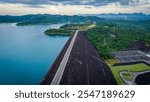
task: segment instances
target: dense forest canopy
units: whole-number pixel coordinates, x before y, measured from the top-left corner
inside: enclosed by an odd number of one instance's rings
[[[110,53],[114,51],[126,50],[130,44],[137,41],[141,41],[145,43],[148,47],[150,44],[150,29],[146,27],[148,25],[142,22],[139,22],[139,25],[141,26],[137,26],[136,27],[136,23],[132,23],[132,25],[128,24],[129,23],[124,23],[124,20],[121,24],[121,21],[120,24],[113,23],[105,24],[97,24],[97,27],[96,27],[92,29],[88,30],[88,36],[89,40],[93,43],[95,47],[103,58],[106,59],[112,58]],[[135,26],[133,26],[134,24]]]

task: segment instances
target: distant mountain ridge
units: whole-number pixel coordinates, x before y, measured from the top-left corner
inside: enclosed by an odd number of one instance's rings
[[[43,14],[28,15],[18,16],[2,15],[0,15],[0,23],[16,23],[21,26],[24,25],[29,25],[42,24],[46,24],[53,23],[51,24],[60,23],[77,23],[92,22],[109,23],[114,23],[126,25],[123,23],[134,24],[132,23],[137,24],[140,22],[142,24],[149,26],[150,19],[150,15],[147,15],[142,13],[138,13],[128,14],[120,13],[118,14],[95,14],[75,15],[71,16],[63,15],[59,15]]]
[[[74,23],[89,22],[95,22],[100,21],[105,19],[94,16],[89,16],[87,17],[75,15],[74,16],[58,15],[41,14],[36,14],[38,15],[32,15],[16,16],[10,16],[8,15],[4,16],[0,16],[0,23],[8,23],[19,22],[18,25],[25,25],[36,24],[40,24],[55,23]]]
[[[94,16],[102,18],[110,19],[115,20],[130,20],[134,21],[141,20],[150,20],[150,15],[141,13],[131,13],[133,14],[127,13],[121,13],[115,14],[109,13],[111,14],[91,14],[79,15],[82,16]]]

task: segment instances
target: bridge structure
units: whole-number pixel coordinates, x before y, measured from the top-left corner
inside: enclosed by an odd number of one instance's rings
[[[96,51],[94,47],[88,40],[86,36],[87,31],[81,31],[77,30],[70,38],[58,56],[49,70],[46,75],[41,82],[41,85],[116,85],[117,83],[115,79],[112,74],[111,70],[110,69],[104,61],[99,55],[97,51]]]

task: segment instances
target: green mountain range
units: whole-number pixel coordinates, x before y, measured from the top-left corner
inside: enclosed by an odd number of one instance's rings
[[[78,15],[73,16],[57,15],[40,14],[39,14],[35,15],[31,15],[17,16],[7,16],[9,15],[4,16],[0,16],[0,23],[9,23],[18,22],[17,26],[18,25],[29,25],[40,24],[59,23],[75,23],[90,22],[96,22],[104,20],[105,19],[93,16],[84,17],[82,16],[76,16]]]

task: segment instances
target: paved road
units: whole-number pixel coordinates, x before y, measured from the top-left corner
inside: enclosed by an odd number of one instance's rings
[[[57,84],[64,85],[115,85],[116,83],[116,81],[113,76],[109,68],[105,63],[99,56],[97,52],[93,46],[87,39],[85,35],[87,33],[84,31],[77,31],[70,39],[59,56],[46,76],[43,80],[41,84],[46,84],[59,85]]]
[[[70,54],[71,52],[75,41],[78,33],[78,31],[76,31],[70,44],[61,62],[55,75],[51,83],[51,85],[58,85],[60,82],[62,78],[62,76],[64,72],[66,65],[70,56]]]

